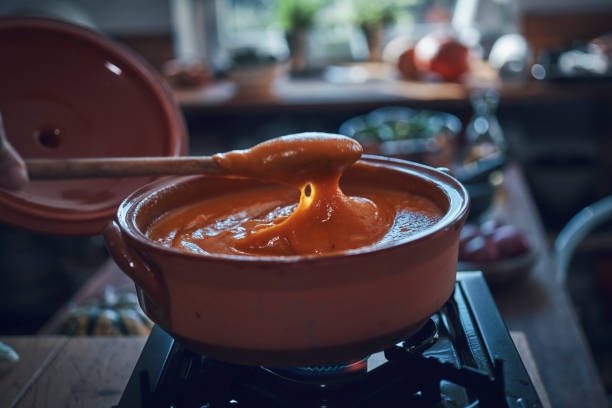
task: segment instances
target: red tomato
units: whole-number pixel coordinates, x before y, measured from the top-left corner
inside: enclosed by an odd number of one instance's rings
[[[436,73],[446,81],[453,81],[458,79],[464,74],[469,71],[469,50],[457,40],[447,34],[437,33],[431,33],[420,40],[415,47],[414,56],[414,63],[417,69],[424,73]]]
[[[397,63],[398,69],[403,77],[409,79],[414,79],[418,77],[418,71],[416,68],[414,60],[414,48],[409,48],[400,55]]]

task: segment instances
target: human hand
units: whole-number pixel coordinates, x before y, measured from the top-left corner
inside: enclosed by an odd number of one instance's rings
[[[1,115],[0,117],[0,189],[12,190],[14,191],[22,189],[28,183],[28,177],[24,161],[14,149],[5,136]]]

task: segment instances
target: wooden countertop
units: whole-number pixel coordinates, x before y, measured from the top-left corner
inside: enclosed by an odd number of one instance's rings
[[[492,294],[509,329],[524,332],[528,340],[545,388],[548,392],[553,407],[604,407],[608,404],[602,385],[565,288],[555,280],[556,267],[551,256],[543,226],[520,169],[516,166],[511,166],[504,172],[504,183],[494,207],[495,215],[523,229],[538,251],[539,260],[527,278],[500,288],[493,288]],[[102,290],[106,284],[124,285],[130,280],[110,261],[91,282],[79,292],[75,299],[84,299]],[[102,349],[101,342],[98,349],[114,355],[110,349]],[[130,373],[117,371],[117,375],[126,377]],[[52,323],[47,327],[46,334],[57,324]],[[78,339],[72,339],[69,344],[78,344]]]
[[[144,337],[79,337],[51,336],[9,336],[0,339],[15,349],[20,356],[20,360],[16,367],[0,377],[0,407],[13,408],[60,408],[74,407],[91,408],[109,408],[118,402],[146,340]]]
[[[22,356],[19,364],[0,378],[0,407],[13,408],[109,408],[118,403],[146,340],[146,337],[79,337],[51,336],[8,336],[0,339],[14,348]],[[545,408],[551,406],[540,379],[525,336],[521,333],[511,333],[514,341]]]
[[[524,332],[528,339],[544,384],[549,394],[553,407],[608,407],[608,402],[603,387],[565,287],[556,280],[556,267],[552,258],[543,226],[538,211],[528,190],[519,166],[510,166],[504,174],[504,187],[496,199],[495,212],[496,216],[515,225],[524,231],[539,254],[539,259],[527,278],[492,291],[496,304],[509,329]]]
[[[610,83],[559,83],[531,80],[503,82],[498,79],[497,74],[485,62],[479,62],[474,74],[463,83],[414,81],[401,79],[393,66],[382,63],[367,63],[347,64],[348,67],[355,67],[367,73],[368,79],[362,82],[333,83],[325,80],[320,77],[292,78],[286,75],[277,77],[268,92],[259,92],[239,93],[236,84],[228,80],[217,81],[200,88],[191,90],[173,90],[174,95],[182,108],[187,110],[224,111],[228,110],[269,111],[321,108],[329,109],[350,107],[359,108],[405,104],[425,106],[443,104],[447,106],[469,106],[469,93],[476,88],[493,88],[499,91],[503,103],[522,103],[547,102],[582,98],[605,97],[612,88]]]

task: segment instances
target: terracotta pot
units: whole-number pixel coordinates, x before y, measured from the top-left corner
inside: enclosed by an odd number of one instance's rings
[[[448,300],[454,288],[457,263],[459,235],[469,208],[467,192],[455,179],[441,171],[414,163],[375,156],[366,156],[344,174],[343,179],[376,184],[418,193],[435,201],[446,213],[440,221],[422,232],[399,239],[392,246],[379,249],[365,248],[327,256],[260,257],[225,255],[199,255],[168,248],[147,239],[143,232],[156,218],[167,211],[214,194],[254,187],[256,181],[198,176],[166,179],[148,185],[131,194],[118,209],[117,220],[110,223],[104,233],[111,254],[126,273],[135,280],[143,310],[157,323],[191,349],[216,359],[243,364],[275,366],[308,365],[353,360],[388,347],[418,330],[425,321]]]
[[[234,98],[251,97],[274,97],[274,81],[281,76],[287,71],[288,65],[279,63],[272,63],[265,65],[232,69],[228,74],[229,79],[236,84],[236,90],[234,94]]]

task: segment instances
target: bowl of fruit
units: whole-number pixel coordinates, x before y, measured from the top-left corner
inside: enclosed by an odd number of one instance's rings
[[[496,220],[489,220],[480,225],[474,224],[466,224],[462,230],[460,237],[459,259],[458,270],[481,270],[489,285],[505,284],[525,276],[531,269],[537,260],[537,253],[527,238],[524,232],[512,225],[505,224]]]

